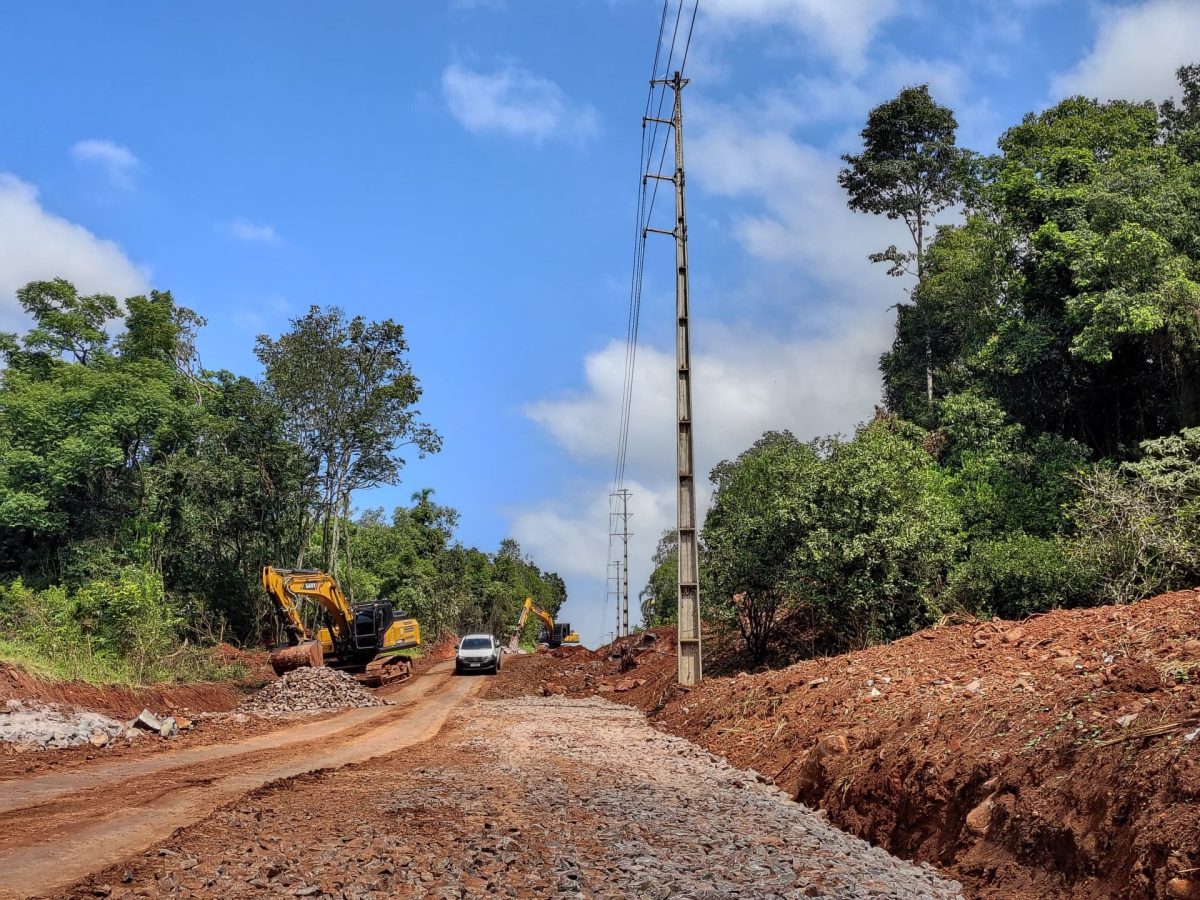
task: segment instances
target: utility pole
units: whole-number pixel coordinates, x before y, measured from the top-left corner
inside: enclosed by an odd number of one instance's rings
[[[621,519],[622,525],[621,530],[611,532],[611,537],[621,537],[623,542],[623,562],[620,568],[621,580],[618,593],[618,620],[619,636],[629,635],[629,588],[628,584],[629,566],[629,543],[630,533],[628,527],[629,519],[631,515],[628,510],[628,500],[631,495],[629,490],[623,488],[611,493],[610,497],[618,498],[621,502],[621,509],[612,514]]]
[[[684,685],[695,685],[702,680],[701,634],[693,444],[689,310],[689,285],[682,115],[682,90],[689,82],[677,70],[671,79],[654,79],[650,86],[665,85],[674,91],[673,115],[670,121],[648,117],[644,120],[672,126],[675,143],[675,171],[672,177],[648,173],[646,177],[674,182],[675,191],[675,226],[670,232],[648,227],[645,231],[668,234],[674,237],[676,248],[677,463],[678,489],[677,505],[678,537],[678,681]]]
[[[615,605],[616,609],[616,615],[615,636],[618,637],[622,636],[621,629],[621,586],[622,564],[620,560],[609,562],[610,568],[615,568],[616,574],[608,577],[608,582],[615,582],[615,587],[609,589],[608,594],[611,596],[615,595],[616,601]]]

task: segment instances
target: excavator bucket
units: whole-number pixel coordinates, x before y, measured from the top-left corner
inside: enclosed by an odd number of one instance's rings
[[[271,664],[275,674],[281,676],[287,672],[300,668],[309,667],[320,667],[323,663],[323,653],[321,643],[315,639],[292,646],[282,646],[274,648],[271,652],[270,657]]]

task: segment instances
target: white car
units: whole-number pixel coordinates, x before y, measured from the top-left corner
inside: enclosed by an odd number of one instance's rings
[[[460,675],[469,671],[490,671],[493,675],[500,671],[502,650],[500,644],[492,634],[479,634],[469,634],[462,637],[457,649],[455,665],[456,674]]]

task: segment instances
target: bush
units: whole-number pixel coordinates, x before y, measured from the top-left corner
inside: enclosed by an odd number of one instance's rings
[[[926,432],[886,415],[860,428],[851,441],[833,437],[803,444],[788,432],[767,434],[735,460],[718,464],[711,477],[717,488],[704,527],[707,621],[733,623],[741,633],[752,661],[761,662],[777,629],[791,616],[808,616],[825,632],[827,649],[846,650],[900,637],[926,625],[962,540],[962,523],[942,472],[922,445]]]
[[[5,636],[0,654],[46,675],[87,681],[138,684],[156,681],[191,680],[237,674],[224,671],[207,651],[181,640],[182,616],[163,589],[161,576],[135,568],[121,570],[114,580],[91,580],[73,591],[58,585],[35,591],[18,579],[0,588],[0,628]]]
[[[982,617],[997,616],[1014,619],[1055,608],[1086,605],[1096,602],[1096,579],[1086,568],[1068,561],[1062,545],[1056,540],[1037,537],[1018,532],[993,540],[975,544],[966,560],[957,566],[951,575],[946,596],[949,602]]]

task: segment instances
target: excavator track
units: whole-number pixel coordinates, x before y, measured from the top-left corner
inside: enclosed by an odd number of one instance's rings
[[[397,684],[407,680],[412,676],[412,667],[410,662],[406,657],[396,656],[382,656],[373,660],[368,664],[363,672],[354,676],[359,683],[368,687],[378,687],[390,684]]]

